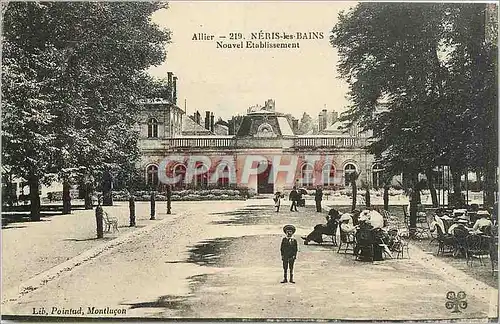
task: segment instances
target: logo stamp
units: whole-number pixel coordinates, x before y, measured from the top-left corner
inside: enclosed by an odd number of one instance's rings
[[[467,302],[466,297],[466,293],[463,291],[459,291],[457,294],[453,291],[449,291],[446,296],[447,300],[445,304],[445,308],[452,310],[452,313],[461,313],[460,309],[466,309],[468,305]]]

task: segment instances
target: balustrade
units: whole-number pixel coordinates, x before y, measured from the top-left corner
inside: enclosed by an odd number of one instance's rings
[[[299,137],[293,139],[293,147],[300,148],[318,148],[322,147],[329,148],[362,148],[366,146],[367,142],[366,138],[342,137]],[[163,142],[166,148],[233,148],[238,146],[237,141],[234,137],[215,137],[211,138],[207,137],[181,137],[177,138],[164,139]]]

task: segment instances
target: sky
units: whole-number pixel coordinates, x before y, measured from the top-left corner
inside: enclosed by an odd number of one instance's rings
[[[314,118],[323,108],[340,112],[345,110],[348,103],[346,96],[348,89],[346,82],[338,78],[336,67],[338,59],[335,49],[329,44],[330,33],[336,22],[339,12],[355,6],[355,2],[204,2],[191,2],[171,1],[168,9],[157,11],[151,19],[162,27],[168,28],[172,33],[171,43],[167,44],[167,59],[162,65],[150,69],[150,74],[157,77],[167,77],[167,71],[172,71],[177,77],[178,105],[183,108],[186,101],[187,113],[191,114],[198,109],[203,116],[206,109],[214,112],[215,116],[227,119],[234,115],[246,113],[248,107],[258,104],[263,105],[267,99],[275,99],[277,112],[290,113],[299,119],[305,111]],[[298,32],[323,32],[323,39],[280,41],[292,43],[299,42],[300,48],[280,49],[275,48],[261,49],[248,48],[238,49],[216,48],[217,41],[240,43],[240,41],[229,41],[230,33],[241,33],[245,42],[250,39],[252,34],[260,31],[285,33],[294,35]],[[200,41],[192,40],[193,36],[199,33],[215,36],[213,41]],[[225,35],[226,39],[217,38]]]

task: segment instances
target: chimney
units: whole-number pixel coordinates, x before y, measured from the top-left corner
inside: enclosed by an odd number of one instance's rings
[[[173,79],[173,93],[172,98],[173,96],[172,100],[173,104],[177,105],[177,78],[178,80],[177,76],[174,76]]]
[[[327,111],[328,110],[324,109],[319,113],[318,119],[319,119],[318,131],[321,131],[325,129],[328,125]]]
[[[195,115],[194,113],[195,118],[195,122],[198,124],[200,124],[200,115],[199,111],[196,111]]]
[[[210,130],[210,111],[206,111],[205,124],[205,129]]]
[[[165,98],[171,102],[172,102],[173,83],[173,72],[167,72],[167,77],[168,83],[167,82],[168,89],[168,91],[167,98]]]
[[[292,120],[292,129],[295,135],[298,131],[298,128],[299,120],[294,118]]]
[[[211,113],[210,118],[210,129],[213,134],[214,131],[214,115],[215,114]]]

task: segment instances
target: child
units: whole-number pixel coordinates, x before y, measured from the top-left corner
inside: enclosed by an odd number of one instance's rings
[[[280,250],[283,263],[284,277],[283,281],[280,283],[287,283],[287,271],[290,267],[290,283],[295,283],[293,279],[293,272],[294,264],[298,250],[297,246],[297,242],[292,236],[296,230],[293,225],[284,225],[283,230],[286,235],[282,240]]]
[[[280,199],[284,197],[281,193],[281,191],[280,193],[279,191],[275,193],[275,197],[273,199],[275,203],[276,212],[279,212],[280,204],[281,199],[280,201]]]

